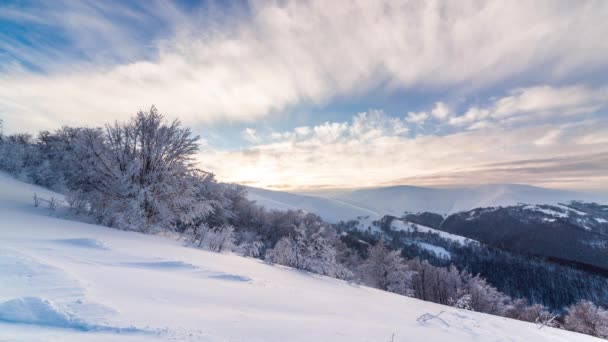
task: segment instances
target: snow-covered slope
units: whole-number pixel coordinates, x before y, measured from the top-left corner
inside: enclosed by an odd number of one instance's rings
[[[475,240],[471,239],[461,236],[449,233],[439,230],[424,226],[425,225],[415,224],[404,220],[398,219],[394,219],[391,223],[391,229],[411,232],[412,231],[419,231],[419,232],[436,234],[445,239],[457,242],[463,245],[474,243],[479,243]]]
[[[307,193],[308,195],[317,196],[340,201],[383,214],[389,214],[399,216],[405,211],[417,213],[426,211],[442,214],[449,214],[481,207],[490,207],[514,205],[519,203],[534,204],[555,204],[576,200],[606,202],[608,198],[596,195],[577,192],[541,188],[526,185],[510,184],[493,184],[468,187],[440,188],[431,188],[408,186],[396,186],[366,189],[321,191]]]
[[[291,209],[298,209],[317,214],[326,221],[334,223],[341,220],[345,220],[368,216],[375,218],[381,217],[378,212],[360,207],[334,199],[303,195],[286,192],[267,190],[258,188],[248,187],[248,198],[255,201],[260,205],[270,209],[286,210]]]
[[[591,337],[549,328],[540,329],[533,324],[446,307],[298,271],[228,254],[218,254],[181,246],[180,242],[168,238],[121,231],[57,218],[61,212],[33,206],[33,192],[45,198],[60,196],[0,175],[0,341],[320,341],[519,341],[596,341]],[[445,324],[436,319],[421,323],[416,319],[424,313],[441,313]]]

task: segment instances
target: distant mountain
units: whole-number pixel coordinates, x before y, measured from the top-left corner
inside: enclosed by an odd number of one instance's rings
[[[347,220],[362,216],[367,216],[379,218],[386,214],[400,216],[407,212],[430,212],[446,215],[462,211],[466,211],[476,208],[517,205],[521,203],[532,204],[557,204],[575,200],[606,203],[608,199],[601,196],[579,192],[548,189],[526,185],[508,184],[495,184],[467,187],[435,188],[408,186],[396,186],[364,189],[346,190],[326,190],[298,193],[293,193],[278,191],[273,191],[249,187],[249,198],[268,208],[275,209],[301,209],[305,211],[316,213],[328,222],[336,222],[340,220]]]
[[[445,215],[477,208],[516,205],[520,203],[533,204],[554,204],[578,200],[588,202],[598,201],[606,202],[607,198],[601,196],[579,192],[549,189],[526,185],[512,184],[492,184],[478,186],[443,188],[435,188],[408,186],[395,186],[365,189],[349,190],[318,191],[309,193],[311,195],[334,199],[384,214],[388,214],[400,216],[405,212],[433,212]]]
[[[248,187],[248,198],[255,201],[258,204],[268,209],[287,210],[291,209],[294,210],[298,209],[316,214],[326,221],[332,223],[342,220],[347,220],[359,217],[366,217],[379,218],[381,215],[377,212],[335,199],[331,199],[285,192],[268,190],[252,187]]]
[[[598,268],[608,272],[608,206],[592,203],[572,202],[568,204],[548,205],[521,205],[504,207],[479,208],[450,215],[438,224],[433,215],[428,213],[406,215],[405,219],[421,224],[425,224],[435,229],[473,239],[495,247],[514,252],[545,257],[567,263],[573,263],[587,267]]]

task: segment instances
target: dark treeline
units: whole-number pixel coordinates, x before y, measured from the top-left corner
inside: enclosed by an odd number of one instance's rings
[[[587,283],[595,278],[575,273],[571,275],[581,280],[580,288],[570,281],[562,288],[556,283],[571,276],[556,276],[566,270],[539,261],[529,262],[482,247],[462,248],[451,247],[436,239],[435,244],[446,247],[453,255],[453,261],[439,260],[429,252],[415,249],[415,244],[406,243],[414,237],[389,235],[390,231],[372,233],[349,230],[347,225],[329,225],[316,215],[299,211],[268,210],[247,199],[245,189],[239,185],[218,183],[213,174],[198,168],[194,158],[198,150],[197,137],[177,121],[167,122],[154,106],[149,111],[141,111],[129,121],[107,125],[103,128],[64,127],[54,132],[44,131],[35,136],[27,134],[0,135],[0,169],[22,180],[43,186],[64,194],[66,199],[65,206],[73,217],[120,229],[152,233],[163,231],[173,232],[187,244],[219,252],[230,251],[311,272],[363,284],[399,294],[465,309],[550,325],[602,337],[608,336],[608,312],[589,301],[578,301],[583,291],[597,291]],[[559,303],[572,303],[559,318],[542,304],[556,308]],[[554,283],[539,291],[541,281]],[[555,302],[548,301],[545,292],[554,294]],[[603,304],[603,299],[599,297],[590,299]],[[531,278],[530,273],[536,273],[537,279]]]

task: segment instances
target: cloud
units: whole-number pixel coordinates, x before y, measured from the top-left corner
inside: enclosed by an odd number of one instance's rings
[[[454,117],[450,118],[449,123],[453,125],[459,125],[468,124],[486,119],[491,113],[489,109],[478,108],[474,106],[470,108],[466,111],[464,115]]]
[[[460,184],[489,184],[506,183],[533,184],[539,186],[568,189],[606,192],[608,164],[608,152],[598,153],[588,152],[583,154],[569,155],[564,157],[531,159],[527,160],[516,160],[493,164],[481,164],[463,169],[395,179],[386,184],[413,184],[437,186]]]
[[[294,130],[294,132],[297,136],[304,137],[308,136],[311,132],[311,131],[310,127],[306,126],[302,126],[300,127],[296,127]]]
[[[506,129],[491,125],[482,130],[460,131],[442,135],[411,135],[402,133],[393,122],[404,123],[407,118],[390,118],[380,110],[356,114],[349,122],[328,122],[312,127],[309,135],[299,136],[293,131],[284,132],[274,140],[262,142],[246,150],[230,151],[209,151],[200,156],[201,165],[212,170],[224,181],[245,182],[254,186],[272,187],[280,183],[283,190],[287,184],[293,189],[306,188],[312,185],[331,187],[362,187],[395,184],[434,185],[484,183],[524,183],[576,189],[608,190],[608,163],[604,163],[608,152],[608,144],[591,140],[601,138],[608,127],[607,120],[583,119],[567,125],[544,123],[513,127]],[[595,143],[593,151],[585,143]],[[581,142],[583,136],[588,138]]]
[[[264,140],[283,140],[284,143],[302,143],[310,145],[341,142],[351,140],[356,140],[360,142],[369,141],[386,136],[401,136],[408,133],[409,129],[406,123],[407,119],[397,118],[389,116],[381,110],[371,110],[367,112],[362,112],[355,115],[350,122],[326,122],[312,127],[304,126],[294,128],[293,131],[279,132],[273,132]]]
[[[472,106],[462,115],[449,117],[449,124],[456,126],[470,125],[471,129],[486,127],[492,123],[506,124],[527,122],[542,119],[566,117],[576,115],[594,113],[608,105],[608,87],[593,88],[583,85],[555,87],[545,85],[514,89],[508,95],[494,100],[489,105],[481,107]]]
[[[242,137],[247,141],[251,143],[255,143],[260,141],[260,139],[257,134],[256,130],[251,128],[245,128],[241,133]]]
[[[608,144],[608,134],[605,133],[607,132],[592,132],[590,133],[586,133],[582,135],[577,139],[577,143],[583,145],[595,145],[604,144],[604,145]]]
[[[451,113],[450,109],[447,105],[442,102],[436,102],[434,107],[431,112],[432,115],[438,119],[442,120],[447,118]]]
[[[60,1],[25,9],[11,7],[10,21],[25,25],[39,21],[59,32],[66,43],[56,46],[39,39],[31,47],[12,39],[4,41],[0,47],[14,57],[0,73],[0,114],[6,117],[7,127],[31,130],[56,127],[62,124],[98,124],[114,118],[124,118],[140,108],[155,104],[162,110],[179,115],[186,124],[226,121],[250,122],[300,104],[325,105],[336,97],[359,97],[372,90],[391,92],[415,88],[428,89],[480,88],[513,79],[513,74],[558,81],[585,74],[606,72],[608,2],[581,1],[564,6],[558,2],[532,1],[511,2],[491,1],[426,2],[412,1],[320,1],[253,2],[234,13],[222,8],[183,9],[166,2],[154,2],[141,6],[119,2]],[[507,108],[526,107],[526,99],[516,92],[511,103],[502,103]],[[430,114],[443,120],[450,114],[446,107],[438,104]]]
[[[562,134],[562,130],[560,129],[554,129],[549,131],[538,139],[534,140],[534,144],[538,146],[544,146],[551,145],[557,143],[557,142],[559,138]]]
[[[429,117],[428,113],[424,112],[409,112],[405,121],[416,124],[421,124],[425,122]]]
[[[570,115],[593,112],[597,110],[608,103],[608,88],[592,89],[586,86],[580,85],[559,87],[543,86],[516,89],[508,96],[500,99],[494,104],[493,113],[493,118],[502,119],[532,113],[536,115],[544,115],[548,114],[557,116]]]

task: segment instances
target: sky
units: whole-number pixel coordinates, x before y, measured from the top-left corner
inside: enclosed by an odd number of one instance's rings
[[[0,113],[6,134],[56,129],[64,125],[99,126],[115,120],[126,120],[140,110],[154,105],[169,119],[177,118],[202,138],[198,160],[201,168],[214,172],[219,180],[273,189],[297,190],[398,185],[441,186],[499,183],[520,183],[546,187],[608,193],[608,16],[608,1],[383,1],[235,1],[231,2],[159,1],[4,1],[0,2]]]

